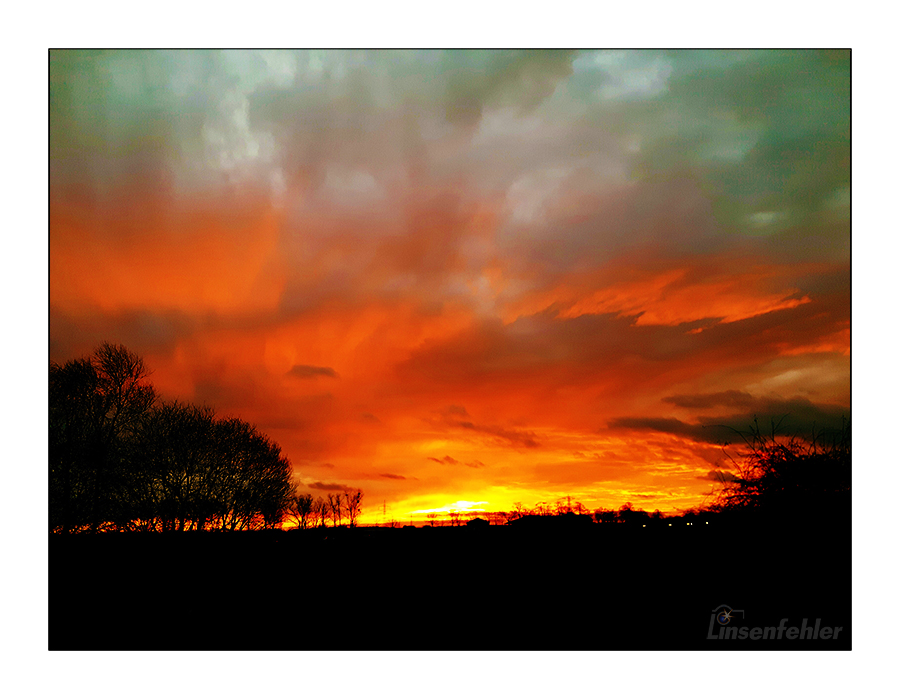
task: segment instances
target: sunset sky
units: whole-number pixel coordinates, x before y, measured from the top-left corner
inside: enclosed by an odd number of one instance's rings
[[[362,488],[364,523],[457,509],[497,511],[568,496],[592,509],[623,504],[668,511],[700,505],[730,464],[720,445],[741,439],[732,429],[781,418],[787,433],[838,426],[850,412],[850,51],[637,51],[224,51],[50,52],[50,360],[61,362],[88,354],[104,341],[122,344],[145,359],[161,397],[204,404],[251,422],[281,445],[302,488],[316,495]]]

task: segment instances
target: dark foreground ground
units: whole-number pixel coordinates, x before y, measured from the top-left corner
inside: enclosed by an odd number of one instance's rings
[[[208,533],[51,536],[49,546],[49,649],[54,650],[673,650],[795,649],[848,650],[852,641],[849,536],[822,529],[751,531],[710,526],[650,529],[594,525],[579,531],[526,531],[512,527],[336,530],[295,532]],[[720,639],[723,627],[776,627],[786,618],[781,640]],[[787,627],[803,625],[841,628],[836,639],[787,639]],[[721,604],[733,610],[730,623],[722,625],[713,616]]]

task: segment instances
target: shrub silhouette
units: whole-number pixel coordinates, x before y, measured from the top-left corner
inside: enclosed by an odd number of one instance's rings
[[[710,509],[717,512],[746,516],[762,516],[774,523],[809,521],[813,519],[844,523],[850,514],[851,458],[850,422],[845,420],[840,430],[804,438],[796,435],[788,438],[777,437],[778,425],[773,423],[770,434],[763,433],[755,420],[748,435],[741,434],[745,444],[744,455],[738,459],[730,458],[737,472],[733,480],[723,482]]]

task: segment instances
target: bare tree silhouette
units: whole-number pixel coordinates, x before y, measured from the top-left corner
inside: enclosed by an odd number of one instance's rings
[[[343,510],[342,496],[341,492],[334,495],[330,494],[327,495],[329,509],[334,527],[341,526]]]
[[[331,508],[329,502],[321,497],[318,497],[313,505],[314,520],[317,526],[323,528],[327,526],[327,522],[331,512]]]
[[[723,478],[710,510],[723,513],[749,515],[764,514],[771,521],[836,518],[848,517],[850,512],[851,438],[849,421],[844,421],[840,430],[827,433],[815,433],[807,438],[796,435],[784,437],[778,435],[779,424],[773,421],[769,433],[764,433],[755,419],[748,433],[738,433],[745,444],[737,458],[728,455],[736,475],[727,479]]]
[[[295,492],[291,499],[289,513],[294,520],[299,529],[307,529],[310,525],[314,517],[314,502],[311,494],[298,494]]]
[[[361,513],[361,503],[363,494],[359,489],[354,493],[346,492],[344,495],[344,508],[351,527],[355,527],[357,523],[358,518]]]

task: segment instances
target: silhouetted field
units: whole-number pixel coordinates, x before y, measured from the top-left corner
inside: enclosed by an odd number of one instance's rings
[[[850,649],[850,538],[825,529],[750,531],[709,526],[645,529],[597,525],[578,531],[522,531],[513,527],[390,529],[374,528],[220,533],[59,535],[50,536],[49,644],[51,649],[470,649],[474,650],[557,649]],[[782,618],[799,627],[803,618],[842,628],[838,640],[748,640],[708,638],[713,610],[723,604],[740,611],[747,626],[775,626]]]

